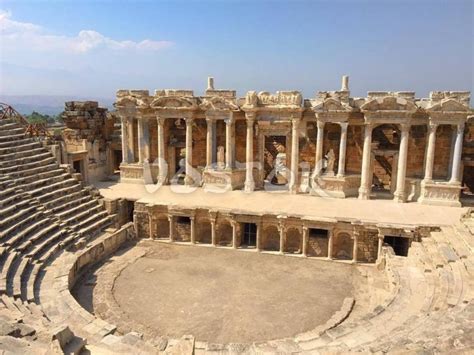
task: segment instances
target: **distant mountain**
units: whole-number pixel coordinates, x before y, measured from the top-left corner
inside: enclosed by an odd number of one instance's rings
[[[109,108],[109,110],[113,109],[114,98],[92,97],[66,96],[44,95],[0,95],[0,102],[9,104],[22,114],[30,114],[34,111],[44,114],[52,115],[56,115],[60,113],[64,110],[64,103],[67,101],[98,101],[100,106],[103,107]]]

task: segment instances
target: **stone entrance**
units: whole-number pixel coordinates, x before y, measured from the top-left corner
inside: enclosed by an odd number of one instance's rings
[[[255,223],[243,223],[243,230],[242,241],[241,246],[254,247],[256,247],[257,233],[257,227]]]

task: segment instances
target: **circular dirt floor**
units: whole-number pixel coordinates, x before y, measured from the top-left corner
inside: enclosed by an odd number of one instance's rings
[[[154,242],[146,242],[140,245],[150,247],[147,255],[138,259],[123,270],[117,278],[113,289],[115,300],[130,319],[156,330],[156,334],[179,338],[184,334],[193,334],[197,340],[219,343],[261,341],[286,337],[310,330],[327,321],[341,306],[344,298],[353,295],[353,285],[358,273],[353,265],[315,260],[199,246],[172,245]]]

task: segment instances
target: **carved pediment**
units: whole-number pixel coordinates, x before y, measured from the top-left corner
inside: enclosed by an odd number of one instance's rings
[[[334,111],[340,112],[341,111],[349,112],[352,111],[352,107],[349,105],[338,100],[334,98],[329,98],[322,101],[318,102],[313,106],[313,110],[317,112]]]
[[[430,105],[427,107],[427,111],[436,112],[470,112],[469,107],[458,101],[453,99],[446,99],[437,103]]]
[[[137,104],[137,99],[130,96],[120,96],[122,97],[117,97],[115,104],[116,107],[125,107],[136,106]]]
[[[368,101],[362,105],[361,108],[362,111],[416,111],[417,107],[412,100],[408,100],[404,98],[395,96],[385,96],[366,100]]]
[[[203,102],[199,105],[202,110],[217,110],[221,111],[228,110],[237,110],[238,106],[231,100],[226,100],[225,98],[216,96],[215,97],[205,98]]]
[[[192,99],[182,97],[174,96],[163,96],[165,97],[160,97],[156,98],[152,101],[151,106],[153,108],[171,108],[176,109],[181,108],[179,109],[188,108],[193,108],[195,105]]]

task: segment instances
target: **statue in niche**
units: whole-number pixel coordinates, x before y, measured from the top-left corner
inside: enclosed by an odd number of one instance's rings
[[[334,176],[335,172],[334,173],[335,158],[335,154],[332,148],[331,148],[327,154],[326,156],[327,164],[325,173],[330,176]]]
[[[288,174],[286,163],[286,154],[284,145],[278,144],[276,148],[278,152],[275,158],[274,164],[275,174],[275,178],[277,184],[286,184],[287,182],[287,172]]]
[[[218,169],[224,169],[225,167],[225,150],[223,146],[218,146],[217,151],[217,165]]]

